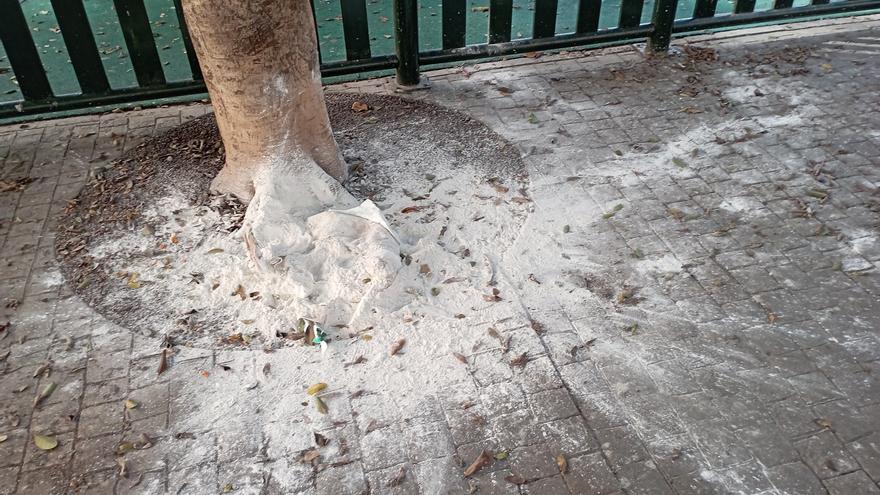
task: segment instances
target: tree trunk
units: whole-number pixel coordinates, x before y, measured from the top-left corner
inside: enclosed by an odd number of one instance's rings
[[[329,175],[341,182],[347,178],[347,168],[333,137],[323,96],[314,21],[310,3],[306,0],[182,0],[183,8],[213,106],[226,153],[226,164],[211,184],[214,192],[231,193],[245,201],[253,199],[255,175],[266,166],[306,159],[314,162]]]

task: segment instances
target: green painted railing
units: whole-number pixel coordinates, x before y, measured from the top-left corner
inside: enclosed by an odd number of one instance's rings
[[[394,54],[374,54],[375,34],[371,34],[371,18],[375,4],[364,0],[313,0],[322,2],[322,13],[337,1],[344,47],[344,60],[322,61],[322,74],[327,77],[394,69],[401,85],[418,85],[420,66],[570,47],[585,47],[614,42],[647,40],[650,51],[666,51],[672,35],[725,27],[851,12],[866,12],[880,8],[880,0],[773,0],[768,9],[756,11],[756,0],[735,0],[719,13],[719,0],[700,0],[680,6],[677,0],[620,0],[616,26],[600,28],[609,13],[604,0],[568,0],[564,6],[557,0],[533,0],[530,38],[513,32],[514,20],[523,14],[521,0],[487,0],[488,6],[474,6],[474,2],[463,0],[442,0],[439,16],[425,17],[419,9],[431,8],[412,0],[382,0],[392,3]],[[137,85],[130,87],[114,87],[95,37],[94,19],[89,17],[83,0],[49,0],[62,39],[80,92],[58,94],[53,91],[40,50],[19,0],[0,0],[0,37],[17,89],[8,91],[19,98],[0,102],[0,119],[10,117],[202,93],[205,89],[178,0],[174,0],[181,40],[192,76],[184,80],[167,80],[154,31],[144,0],[111,0]],[[441,31],[440,48],[420,49],[419,20],[438,24],[423,27]],[[487,14],[485,43],[467,44],[476,12]],[[576,1],[576,18],[572,15],[573,32],[559,32],[560,16]],[[684,19],[680,9],[693,9]],[[653,5],[651,15],[647,15],[646,5]]]

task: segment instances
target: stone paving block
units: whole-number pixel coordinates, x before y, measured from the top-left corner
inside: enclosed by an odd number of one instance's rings
[[[15,467],[0,468],[0,494],[5,495],[10,495],[15,492],[18,475],[18,466],[13,466]]]
[[[698,447],[707,459],[709,465],[714,469],[723,468],[749,460],[752,456],[749,450],[736,432],[730,430],[728,426],[722,422],[715,421],[696,423],[688,428],[695,439]]]
[[[873,495],[880,494],[880,488],[862,471],[856,471],[851,473],[825,480],[824,483],[828,491],[829,495],[840,495],[853,494],[857,493],[867,495]]]
[[[796,442],[795,446],[799,451],[803,460],[816,474],[820,479],[827,479],[859,468],[858,463],[834,435],[832,432],[826,430],[807,438]]]
[[[177,470],[170,471],[168,478],[167,491],[171,493],[178,493],[182,494],[187,493],[192,494],[219,491],[218,483],[217,466],[213,464],[203,464],[205,465],[192,466]]]
[[[430,422],[422,420],[407,420],[404,425],[404,432],[408,445],[410,458],[413,462],[418,463],[430,459],[440,457],[453,450],[453,442],[451,434],[445,421],[438,421]]]
[[[367,481],[359,463],[351,463],[343,466],[335,467],[330,467],[317,473],[315,481],[316,493],[327,495],[359,495],[367,491]]]
[[[406,441],[399,425],[392,425],[387,427],[374,430],[367,433],[361,438],[360,446],[363,458],[364,468],[368,471],[379,469],[402,463],[408,460],[408,453]]]
[[[540,421],[551,421],[570,417],[578,414],[578,410],[571,398],[567,389],[559,388],[536,393],[529,396],[529,402],[535,417]]]
[[[65,493],[68,487],[67,478],[62,468],[56,466],[49,468],[25,472],[20,475],[16,493],[27,494],[35,494],[58,495]]]
[[[106,436],[83,439],[78,439],[76,443],[76,449],[73,459],[72,467],[76,473],[87,473],[104,469],[111,469],[117,466],[115,457],[121,436],[117,434],[104,435]]]
[[[50,468],[54,468],[63,469],[73,456],[74,448],[74,437],[73,433],[67,433],[55,435],[47,431],[37,431],[36,434],[46,435],[55,438],[58,442],[58,446],[51,450],[46,451],[38,449],[33,442],[32,437],[33,433],[28,437],[25,449],[24,465],[23,471]]]
[[[450,456],[440,458],[433,459],[420,463],[416,465],[416,478],[421,489],[426,493],[449,494],[465,492],[470,488],[463,476],[463,469],[455,458]]]
[[[141,494],[160,493],[165,490],[165,479],[164,472],[152,471],[154,472],[138,473],[127,478],[119,478],[116,483],[115,492],[120,495],[130,495]]]
[[[0,444],[0,466],[5,467],[13,466],[17,469],[21,459],[23,456],[28,443],[31,441],[31,436],[27,429],[20,428],[15,430],[4,430],[3,434],[8,438]]]
[[[549,450],[545,444],[541,443],[539,444],[517,448],[509,452],[509,457],[510,471],[524,479],[531,480],[546,478],[558,473],[559,469],[556,463],[556,456],[560,455],[559,451],[555,453]]]
[[[655,464],[651,461],[637,462],[624,466],[616,473],[620,481],[621,485],[627,493],[638,494],[668,494],[672,495],[674,493]]]
[[[123,428],[124,411],[125,407],[121,401],[119,402],[112,402],[85,408],[80,412],[77,433],[78,438],[89,438],[104,435],[110,433],[120,433]]]
[[[568,493],[568,489],[561,475],[551,477],[537,480],[523,485],[524,494],[525,493],[529,495],[550,494],[563,494]]]
[[[366,475],[368,484],[373,493],[381,493],[391,495],[417,495],[419,492],[415,471],[413,466],[409,464],[403,464],[383,469],[369,472]],[[402,471],[404,476],[400,477]]]
[[[847,444],[847,449],[858,461],[860,465],[869,476],[876,483],[880,483],[880,434],[876,432]]]
[[[792,462],[794,463],[783,464],[767,469],[768,477],[775,487],[784,495],[821,495],[827,493],[820,482],[808,467],[801,462]]]
[[[533,445],[541,441],[542,437],[541,428],[538,420],[527,408],[504,415],[500,415],[490,419],[490,423],[500,446],[509,449],[526,446]]]
[[[611,494],[619,490],[621,485],[608,466],[600,453],[595,453],[568,459],[568,472],[564,479],[571,493],[589,493],[599,495]]]

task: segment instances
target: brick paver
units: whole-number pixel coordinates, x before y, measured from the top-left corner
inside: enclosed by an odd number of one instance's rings
[[[380,393],[334,400],[333,419],[320,427],[334,462],[314,465],[299,461],[317,440],[294,422],[249,429],[245,423],[232,436],[223,424],[192,423],[198,398],[214,386],[195,378],[200,371],[237,358],[213,350],[175,349],[174,367],[156,376],[159,342],[136,335],[97,316],[66,287],[54,260],[53,244],[58,215],[96,169],[150,136],[210,110],[204,104],[73,118],[0,128],[2,180],[28,179],[21,188],[0,193],[2,320],[11,322],[0,338],[0,493],[366,493],[716,493],[835,494],[880,493],[880,379],[875,371],[880,357],[880,237],[880,19],[875,16],[707,37],[693,45],[717,49],[718,62],[691,62],[703,52],[648,62],[632,47],[487,64],[431,73],[432,90],[411,95],[455,107],[476,117],[519,146],[529,166],[533,190],[578,187],[609,215],[604,219],[560,218],[560,205],[538,200],[532,220],[535,227],[559,232],[566,223],[573,233],[555,255],[615,254],[617,264],[580,276],[585,287],[598,294],[597,279],[632,282],[646,303],[591,303],[557,290],[552,307],[537,284],[519,286],[517,294],[541,330],[508,328],[532,358],[523,370],[500,367],[490,352],[476,355],[470,367],[473,388],[440,394],[415,417],[400,418]],[[466,479],[461,471],[485,448],[509,455]],[[390,92],[387,79],[339,86],[339,90]],[[35,448],[31,436],[44,433],[57,437],[60,446],[48,453]],[[36,408],[33,399],[51,382],[58,388]],[[568,469],[561,475],[555,457],[564,453]],[[682,268],[664,272],[664,262]],[[140,405],[126,410],[125,399]]]

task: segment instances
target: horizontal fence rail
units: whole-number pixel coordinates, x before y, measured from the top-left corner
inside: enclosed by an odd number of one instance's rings
[[[696,0],[691,11],[682,19],[678,0],[655,0],[650,16],[644,14],[646,0],[622,0],[614,26],[599,28],[609,6],[601,0],[578,0],[572,17],[571,32],[559,33],[563,7],[558,0],[534,0],[529,38],[514,32],[514,0],[483,0],[484,6],[475,6],[478,2],[462,0],[442,0],[439,15],[421,16],[418,0],[331,0],[340,15],[326,21],[341,20],[341,39],[344,43],[344,59],[326,62],[322,52],[322,75],[328,77],[396,69],[398,83],[404,86],[418,85],[420,65],[432,65],[545,50],[620,42],[647,40],[649,50],[665,52],[674,34],[846,12],[865,12],[880,8],[880,0],[809,0],[809,5],[795,6],[795,0],[773,0],[769,9],[756,11],[756,0],[734,0],[730,13],[719,13],[718,0]],[[205,87],[179,3],[174,0],[174,20],[178,24],[180,41],[190,75],[182,80],[169,80],[161,54],[168,46],[159,47],[153,27],[164,21],[152,21],[143,0],[106,0],[106,7],[113,10],[136,84],[120,87],[108,76],[107,55],[111,51],[96,44],[96,31],[83,0],[49,0],[57,25],[51,32],[60,34],[68,57],[68,62],[79,91],[73,93],[55,91],[47,73],[57,68],[48,64],[33,34],[40,28],[33,28],[20,0],[0,0],[0,37],[7,60],[0,59],[0,77],[12,77],[15,86],[0,97],[0,118],[204,93]],[[383,38],[393,38],[394,53],[375,53],[376,34],[368,13],[377,5],[389,8],[394,33]],[[419,20],[439,23],[440,37],[439,48],[420,48]],[[485,22],[484,38],[477,43],[468,43],[468,29],[477,18]],[[319,41],[321,37],[321,22],[316,13]]]

